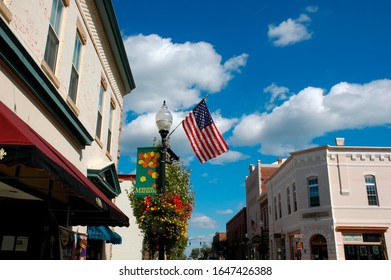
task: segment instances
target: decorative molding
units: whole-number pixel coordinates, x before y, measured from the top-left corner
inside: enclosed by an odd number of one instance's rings
[[[121,77],[118,71],[113,63],[115,60],[111,51],[109,47],[109,44],[101,21],[96,19],[100,19],[98,12],[95,5],[92,1],[80,0],[81,1],[76,1],[83,19],[85,26],[90,37],[93,45],[97,53],[103,69],[111,87],[117,99],[119,104],[123,103],[123,97],[121,93],[126,91],[121,84],[121,87],[117,81],[122,81]]]

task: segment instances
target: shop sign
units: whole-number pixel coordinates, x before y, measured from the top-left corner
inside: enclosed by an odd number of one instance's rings
[[[343,241],[346,242],[363,242],[363,235],[361,234],[343,234]]]
[[[304,246],[304,244],[301,240],[300,242],[296,242],[295,246],[296,244],[296,250],[303,250]]]

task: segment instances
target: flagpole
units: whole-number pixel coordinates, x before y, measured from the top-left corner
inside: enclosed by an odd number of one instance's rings
[[[172,135],[175,131],[182,123],[182,121],[180,122],[179,123],[168,135],[168,137]],[[203,97],[201,101],[207,98],[209,94],[205,94],[207,95]]]
[[[168,137],[172,135],[171,134],[183,123],[181,121],[168,135]]]

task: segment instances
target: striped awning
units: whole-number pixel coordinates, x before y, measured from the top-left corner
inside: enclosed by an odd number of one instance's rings
[[[87,230],[88,235],[88,239],[103,240],[105,240],[107,243],[120,244],[122,243],[122,237],[118,234],[117,233],[112,231],[109,227],[105,226],[89,226]]]

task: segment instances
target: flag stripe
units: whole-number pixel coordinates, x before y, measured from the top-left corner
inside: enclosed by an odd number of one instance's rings
[[[216,144],[218,144],[219,149],[221,152],[222,153],[226,152],[229,149],[221,134],[217,128],[214,122],[211,126],[211,129],[213,129],[213,134],[216,139]]]
[[[198,158],[201,162],[205,162],[206,160],[206,156],[204,155],[202,147],[200,147],[200,143],[197,140],[197,134],[196,130],[199,128],[195,128],[194,123],[193,115],[189,114],[185,119],[183,123],[185,129],[186,135],[187,135],[189,139],[194,152]]]
[[[211,135],[210,134],[209,130],[210,126],[202,130],[202,136],[207,146],[210,151],[211,152],[207,154],[210,156],[209,159],[216,157],[219,154],[216,154],[216,152],[213,146],[213,139]]]
[[[213,131],[211,130],[211,126],[207,127],[203,130],[203,135],[204,135],[207,142],[212,145],[216,142],[215,139],[214,134],[213,136]],[[215,157],[219,155],[221,153],[216,145],[215,144],[213,151],[213,157]]]
[[[191,113],[189,116],[189,120],[191,125],[191,130],[192,134],[191,137],[193,138],[193,142],[199,155],[199,158],[203,158],[199,161],[204,162],[208,160],[208,159],[212,158],[210,151],[202,136],[202,131],[200,131],[198,127],[194,118],[194,114]],[[194,146],[193,149],[194,151]]]
[[[204,99],[195,107],[195,109],[188,114],[182,122],[182,125],[189,140],[192,148],[195,154],[201,163],[205,162],[216,157],[229,150],[227,145],[217,127],[213,121]]]

